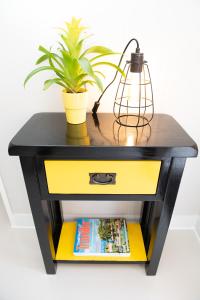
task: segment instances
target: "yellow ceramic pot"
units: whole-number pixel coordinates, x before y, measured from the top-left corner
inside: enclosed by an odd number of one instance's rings
[[[64,91],[62,91],[62,94],[63,100],[66,116],[67,122],[71,124],[80,124],[85,122],[86,120],[86,114],[88,102],[88,91],[86,91],[78,93],[67,93]]]

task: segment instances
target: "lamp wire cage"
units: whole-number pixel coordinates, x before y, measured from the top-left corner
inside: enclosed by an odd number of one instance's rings
[[[121,74],[121,76],[117,90],[113,107],[113,112],[116,118],[116,121],[121,125],[131,127],[140,127],[145,126],[150,123],[153,118],[154,114],[154,108],[153,91],[151,78],[149,69],[148,65],[146,61],[143,62],[142,67],[142,72],[131,74],[136,74],[137,78],[137,82],[134,82],[132,78],[130,80],[131,68],[131,62],[127,61],[125,65],[123,70],[125,74],[125,79]],[[134,89],[134,99],[129,99],[131,98],[129,90]]]
[[[118,66],[119,68],[125,55],[127,50],[132,42],[136,42],[136,51],[133,53],[131,53],[131,60],[126,62],[123,69],[125,77],[121,75],[116,94],[113,107],[113,112],[117,123],[122,126],[133,127],[140,127],[145,126],[149,124],[153,118],[154,114],[154,104],[152,83],[149,68],[147,62],[143,58],[143,53],[140,53],[140,49],[138,39],[132,38],[127,44],[124,49],[119,61]],[[94,104],[92,111],[94,119],[100,104],[100,101],[107,90],[113,84],[116,79],[118,74],[118,70],[117,70],[113,79],[106,87],[102,93],[99,98]],[[132,98],[130,91],[133,90],[133,96]],[[130,78],[131,76],[136,78]]]

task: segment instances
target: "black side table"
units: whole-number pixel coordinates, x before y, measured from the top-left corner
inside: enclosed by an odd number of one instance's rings
[[[156,114],[150,125],[139,129],[121,127],[116,123],[113,114],[105,113],[98,114],[98,119],[93,119],[91,114],[87,114],[87,122],[79,125],[66,124],[65,115],[61,113],[40,113],[33,116],[15,136],[9,144],[9,154],[19,156],[42,255],[47,273],[52,274],[56,273],[56,266],[58,262],[70,262],[89,263],[93,262],[112,263],[145,263],[147,275],[155,275],[157,270],[173,211],[182,175],[187,157],[197,157],[197,145],[175,120],[170,115]],[[143,201],[143,207],[140,222],[128,224],[129,239],[131,251],[130,257],[78,257],[73,255],[73,247],[75,231],[75,222],[63,222],[60,200],[66,201],[87,200],[103,201],[107,200],[118,201]]]

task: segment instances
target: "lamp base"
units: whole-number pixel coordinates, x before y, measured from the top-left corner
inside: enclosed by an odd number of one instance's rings
[[[145,126],[149,124],[153,118],[153,114],[149,120],[146,116],[145,116],[133,114],[124,114],[117,117],[116,116],[116,121],[119,125],[129,127],[141,127]]]

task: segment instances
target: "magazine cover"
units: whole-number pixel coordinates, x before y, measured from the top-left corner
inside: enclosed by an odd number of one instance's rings
[[[85,218],[77,219],[76,234],[74,248],[74,255],[82,255],[105,256],[129,256],[130,252],[128,238],[126,220],[124,219],[97,219]]]

